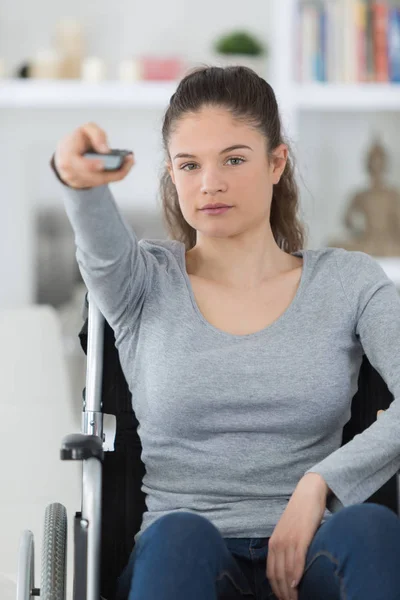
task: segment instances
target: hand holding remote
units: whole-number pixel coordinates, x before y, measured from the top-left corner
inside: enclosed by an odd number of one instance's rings
[[[54,161],[58,174],[66,185],[78,189],[96,187],[124,179],[134,164],[134,157],[132,152],[125,150],[113,150],[109,148],[105,132],[96,123],[87,123],[61,139],[57,146]]]

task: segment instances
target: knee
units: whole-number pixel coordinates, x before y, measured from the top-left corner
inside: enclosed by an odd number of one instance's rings
[[[385,506],[372,503],[364,503],[349,506],[342,509],[331,517],[326,524],[326,527],[332,535],[336,535],[343,539],[343,537],[352,540],[356,544],[363,540],[375,540],[378,544],[382,540],[382,536],[394,536],[399,542],[400,538],[400,520],[394,512]]]
[[[168,547],[172,544],[182,550],[189,547],[217,547],[219,542],[223,541],[220,533],[216,527],[207,519],[200,515],[186,511],[180,512],[172,512],[154,521],[142,535],[143,541],[157,540],[161,542],[168,540]]]

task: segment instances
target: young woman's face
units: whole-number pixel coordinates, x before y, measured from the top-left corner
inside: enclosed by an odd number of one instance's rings
[[[287,147],[283,144],[274,150],[273,154],[278,157],[277,161],[268,158],[265,138],[257,131],[244,124],[234,120],[229,112],[223,108],[205,107],[198,113],[185,116],[179,123],[170,140],[169,151],[171,162],[167,165],[173,182],[176,187],[182,212],[185,219],[194,229],[206,235],[221,237],[238,234],[246,230],[269,222],[273,185],[278,183],[284,169],[287,157]],[[208,213],[203,209],[204,205],[222,203],[232,207],[222,213]]]

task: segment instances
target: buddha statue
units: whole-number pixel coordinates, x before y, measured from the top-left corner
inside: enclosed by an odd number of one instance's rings
[[[377,138],[368,152],[366,164],[370,179],[370,186],[356,194],[351,200],[344,216],[343,221],[348,233],[345,239],[328,243],[332,247],[340,247],[345,249],[362,251],[377,257],[400,256],[400,192],[394,188],[388,186],[385,182],[385,174],[388,164],[387,153]]]

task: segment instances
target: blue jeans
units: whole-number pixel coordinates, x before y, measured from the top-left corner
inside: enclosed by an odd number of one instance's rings
[[[142,534],[134,548],[128,564],[119,578],[117,600],[239,600],[243,598],[261,600],[276,600],[266,576],[266,562],[269,538],[223,538],[218,529],[204,517],[191,512],[172,512],[151,524]],[[308,549],[305,568],[299,587],[299,600],[400,600],[400,520],[389,508],[367,502],[343,508],[319,527]]]

